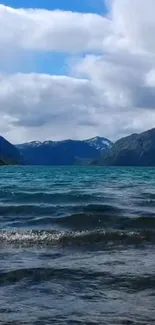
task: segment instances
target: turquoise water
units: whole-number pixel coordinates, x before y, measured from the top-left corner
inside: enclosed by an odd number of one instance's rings
[[[155,260],[154,256],[155,242],[155,170],[151,168],[62,167],[14,167],[0,167],[0,324],[125,324],[154,324],[155,314]]]

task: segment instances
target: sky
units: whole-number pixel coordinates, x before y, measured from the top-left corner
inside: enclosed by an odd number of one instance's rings
[[[145,0],[4,0],[0,4],[0,134],[13,143],[20,143],[35,140],[59,140],[68,138],[77,139],[84,139],[96,136],[104,136],[114,141],[124,136],[149,129],[155,127],[155,19],[154,15],[155,9],[155,0],[147,0],[147,5]]]

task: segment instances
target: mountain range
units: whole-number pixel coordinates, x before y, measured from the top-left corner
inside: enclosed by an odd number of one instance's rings
[[[98,159],[103,152],[108,149],[112,146],[112,142],[108,139],[99,137],[96,137],[91,139],[81,141],[79,140],[74,140],[52,141],[48,141],[42,142],[38,141],[34,141],[27,143],[16,145],[16,147],[20,152],[24,159],[24,163],[32,165],[67,165],[82,164],[86,164],[95,159]]]
[[[2,137],[0,137],[0,165],[14,164],[45,165],[84,165],[123,166],[155,166],[155,128],[141,133],[140,134],[136,133],[126,137],[122,138],[114,143],[107,139],[102,137],[96,137],[91,139],[83,140],[45,141],[46,142],[35,141],[14,146]]]

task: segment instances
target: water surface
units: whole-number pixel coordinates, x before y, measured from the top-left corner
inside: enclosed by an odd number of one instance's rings
[[[0,167],[0,324],[109,324],[154,324],[155,314],[155,173],[153,168],[58,167],[14,167]]]

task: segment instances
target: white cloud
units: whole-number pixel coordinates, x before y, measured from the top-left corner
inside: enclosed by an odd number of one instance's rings
[[[110,20],[96,14],[87,14],[64,11],[53,11],[34,9],[29,10],[27,9],[14,9],[0,4],[0,46],[4,49],[48,51],[63,51],[76,53],[77,52],[92,50],[100,50],[104,38],[110,31],[111,25]]]
[[[31,137],[30,131],[35,134],[42,138],[45,136],[44,132],[47,127],[48,131],[47,137],[51,138],[52,137],[63,138],[65,133],[69,138],[69,134],[79,137],[81,129],[91,129],[96,127],[98,123],[96,115],[96,110],[100,110],[101,104],[99,91],[89,80],[76,79],[68,77],[43,75],[39,74],[17,74],[10,76],[6,75],[1,76],[0,81],[0,108],[1,106],[0,116],[8,116],[6,122],[12,130],[15,135],[14,140],[18,142],[20,141],[18,132],[18,128],[28,129],[27,138]]]
[[[142,51],[155,53],[155,43],[153,42],[155,31],[155,21],[154,17],[155,7],[155,0],[147,0],[147,6],[145,1],[141,0],[107,0],[111,5],[110,13],[106,17],[96,14],[89,14],[64,11],[52,11],[40,9],[16,9],[0,5],[0,47],[7,51],[9,49],[16,51],[18,50],[57,51],[63,51],[75,53],[89,51],[103,51],[126,50],[140,53]]]
[[[127,110],[125,106],[121,108],[117,103],[107,96],[107,90],[102,89],[92,81],[67,77],[36,74],[16,74],[11,76],[6,75],[1,76],[0,81],[0,117],[3,133],[10,141],[18,143],[24,141],[28,141],[32,139],[42,139],[85,138],[98,134],[107,136],[112,139],[139,130],[143,130],[146,126],[149,127],[153,126],[153,118],[155,121],[155,111],[150,111],[148,117],[148,110],[135,110],[131,109]]]
[[[128,53],[124,53],[107,53],[103,56],[88,55],[83,59],[78,59],[72,68],[72,72],[79,76],[83,75],[96,83],[104,93],[108,101],[114,109],[121,108],[128,111],[133,110],[133,108],[146,108],[155,109],[155,93],[153,89],[147,84],[145,79],[150,77],[149,71],[152,71],[152,64],[154,64],[153,58],[147,55],[143,55],[139,56],[136,54]]]
[[[16,9],[0,5],[0,47],[6,57],[20,58],[20,53],[25,53],[41,51],[65,51],[79,56],[74,58],[69,67],[70,77],[43,75],[35,73],[27,74],[17,73],[13,75],[1,74],[0,81],[0,122],[1,132],[10,140],[14,142],[20,142],[33,139],[41,139],[83,138],[100,134],[115,139],[133,132],[142,131],[155,125],[155,40],[155,0],[148,0],[147,4],[142,0],[109,0],[111,10],[106,18],[99,15],[57,11]],[[89,52],[83,58],[79,55],[84,52]]]
[[[124,41],[130,48],[132,50],[140,52],[141,51],[155,52],[155,44],[153,40],[155,35],[155,19],[154,15],[155,9],[155,0],[147,0],[147,2],[143,0],[113,0],[112,5],[111,16],[114,32],[117,36],[120,41]]]

